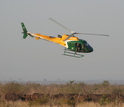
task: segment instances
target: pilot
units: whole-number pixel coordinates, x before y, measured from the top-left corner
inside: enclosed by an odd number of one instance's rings
[[[81,51],[81,44],[79,43],[74,44],[76,45],[76,51],[79,52]]]

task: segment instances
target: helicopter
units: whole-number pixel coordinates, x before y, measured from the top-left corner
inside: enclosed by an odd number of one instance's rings
[[[28,35],[36,39],[37,40],[41,39],[53,42],[58,44],[64,47],[65,47],[64,52],[63,56],[64,55],[74,57],[80,58],[84,56],[84,55],[81,54],[84,53],[89,53],[93,52],[93,49],[86,40],[80,39],[77,37],[73,35],[79,34],[88,35],[93,35],[106,36],[110,36],[105,34],[100,34],[84,33],[80,33],[72,31],[56,21],[54,19],[50,18],[49,19],[57,24],[70,32],[70,34],[57,35],[59,36],[57,37],[50,36],[44,35],[42,35],[38,33],[34,33],[28,32],[26,28],[24,23],[22,21],[21,24],[22,28],[23,32],[22,31],[23,35],[23,39],[26,39]]]

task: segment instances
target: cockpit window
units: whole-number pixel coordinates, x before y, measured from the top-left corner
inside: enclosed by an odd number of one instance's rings
[[[90,45],[85,41],[83,41],[82,49],[83,48],[84,48]]]
[[[84,45],[89,46],[89,44],[87,43]]]
[[[83,45],[82,44],[82,48],[89,48],[91,46],[85,41]]]

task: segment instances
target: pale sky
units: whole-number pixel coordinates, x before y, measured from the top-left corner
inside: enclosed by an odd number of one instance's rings
[[[0,81],[18,80],[27,81],[41,81],[45,79],[52,81],[60,79],[61,80],[74,80],[78,81],[87,80],[124,80],[124,18],[124,0],[0,0],[0,51]],[[83,58],[76,58],[64,56],[62,55],[64,51],[62,46],[47,41],[41,40],[36,40],[28,36],[24,41],[22,38],[23,35],[21,34],[22,30],[20,22],[24,22],[26,26],[28,31],[34,33],[38,33],[46,35],[55,36],[55,37],[59,34],[69,34],[71,33],[56,24],[49,19],[50,17],[54,19],[68,28],[75,31],[83,33],[90,33],[107,34],[111,36],[107,37],[90,35],[75,35],[82,39],[86,40],[94,49],[94,52],[86,54]]]

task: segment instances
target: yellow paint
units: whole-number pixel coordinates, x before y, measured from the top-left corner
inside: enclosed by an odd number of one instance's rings
[[[36,40],[43,39],[56,43],[61,45],[65,47],[66,46],[66,42],[64,41],[69,35],[64,34],[66,35],[62,35],[62,37],[61,38],[57,37],[53,37],[39,34],[32,34],[35,38]],[[71,37],[67,40],[77,41],[80,40],[76,37]]]
[[[36,40],[39,40],[41,38],[39,37],[35,37]]]
[[[70,37],[68,40],[78,41],[79,39],[76,37]],[[62,40],[64,40],[70,35],[66,35],[66,34],[62,36]]]

